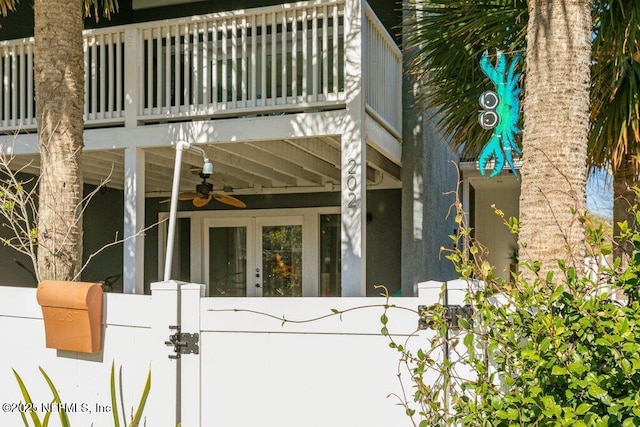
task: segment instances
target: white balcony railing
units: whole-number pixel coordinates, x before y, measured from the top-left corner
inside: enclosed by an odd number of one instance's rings
[[[34,112],[35,108],[33,73],[33,39],[25,39],[16,41],[4,42],[0,45],[0,128],[9,130],[21,127],[30,128],[35,128]]]
[[[84,31],[85,85],[85,122],[87,126],[127,124],[164,120],[325,108],[345,104],[344,41],[344,18],[345,0],[321,0],[106,28]],[[364,35],[368,56],[363,61],[366,78],[365,92],[368,108],[376,119],[396,133],[401,132],[401,53],[367,5]],[[33,81],[33,38],[0,42],[0,131],[36,129]]]
[[[365,99],[369,112],[395,135],[401,138],[402,122],[402,53],[382,24],[378,19],[371,8],[367,5],[365,11],[365,38],[366,48],[363,63],[366,74],[365,83]]]
[[[291,5],[217,14],[211,17],[146,24],[139,28],[143,62],[141,66],[141,115],[148,118],[176,115],[206,115],[239,110],[286,108],[344,100],[344,82],[342,18],[345,6],[336,2]]]

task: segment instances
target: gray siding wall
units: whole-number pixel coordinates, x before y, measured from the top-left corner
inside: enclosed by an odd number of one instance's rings
[[[446,138],[438,132],[435,121],[426,114],[419,114],[425,108],[417,104],[413,92],[414,80],[407,71],[413,59],[412,52],[404,50],[403,108],[402,195],[402,296],[413,296],[417,294],[417,283],[429,280],[446,281],[456,279],[457,275],[451,263],[440,254],[440,247],[453,247],[453,242],[448,236],[457,229],[454,220],[455,214],[449,210],[455,200],[454,194],[444,194],[456,190],[459,177],[454,163],[458,163],[458,158],[448,147]],[[411,18],[406,11],[402,22],[409,22]]]

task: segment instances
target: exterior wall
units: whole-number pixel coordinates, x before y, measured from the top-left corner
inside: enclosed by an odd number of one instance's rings
[[[92,258],[82,274],[82,281],[101,281],[111,276],[122,274],[123,268],[123,242],[100,250],[106,245],[123,238],[124,223],[123,218],[123,192],[116,189],[104,187],[95,194],[87,206],[83,219],[83,259],[85,263],[92,254],[101,251]],[[122,278],[118,278],[113,284],[112,292],[122,292]],[[95,188],[91,186],[85,186],[85,193]]]
[[[381,291],[374,288],[374,285],[384,285],[391,295],[400,290],[401,272],[401,232],[402,226],[401,203],[401,190],[380,190],[367,192],[367,212],[368,216],[367,229],[367,296],[379,296]]]
[[[12,248],[0,245],[0,269],[1,275],[0,280],[0,284],[24,287],[35,287],[37,284],[34,278],[30,273],[33,269],[31,259],[25,255],[19,253]],[[11,232],[5,227],[0,224],[0,237],[7,238],[11,238]],[[26,269],[19,266],[16,262],[19,262],[26,267]]]
[[[450,209],[455,199],[454,194],[446,194],[456,190],[459,177],[455,165],[460,160],[448,147],[446,138],[436,128],[437,118],[433,119],[433,114],[422,114],[422,106],[417,106],[414,94],[414,78],[407,72],[413,60],[412,52],[404,48],[403,69],[403,103],[402,189],[402,296],[416,295],[418,283],[431,280],[444,281],[456,279],[457,275],[451,263],[440,255],[440,247],[450,247],[454,244],[449,237],[456,228],[454,217]],[[402,23],[408,23],[415,19],[405,8],[402,18]]]
[[[495,267],[495,273],[506,280],[510,280],[510,270],[511,256],[517,245],[516,236],[512,234],[504,224],[502,219],[495,214],[490,205],[494,205],[505,213],[505,217],[518,217],[519,212],[518,205],[520,191],[518,187],[510,186],[506,188],[481,188],[475,190],[475,216],[474,220],[475,238],[489,249],[488,262]]]
[[[454,164],[458,159],[449,149],[444,139],[435,128],[433,123],[425,119],[417,120],[411,114],[405,114],[403,147],[402,196],[402,295],[407,296],[415,295],[417,283],[429,280],[447,281],[458,278],[451,263],[440,255],[440,247],[452,247],[453,243],[449,236],[457,229],[450,209],[455,199],[454,194],[445,194],[456,190],[458,177]],[[405,99],[404,105],[412,105],[412,101]]]

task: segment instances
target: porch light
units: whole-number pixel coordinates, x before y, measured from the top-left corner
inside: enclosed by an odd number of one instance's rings
[[[176,152],[170,209],[166,251],[164,275],[164,281],[170,280],[175,232],[180,178],[181,165],[183,152],[186,148],[198,152],[203,156],[203,164],[202,173],[211,175],[213,172],[213,166],[205,152],[202,148],[185,141],[180,141],[176,143]]]
[[[205,157],[205,162],[202,169],[202,173],[206,175],[212,175],[213,173],[214,172],[212,163],[207,159]]]

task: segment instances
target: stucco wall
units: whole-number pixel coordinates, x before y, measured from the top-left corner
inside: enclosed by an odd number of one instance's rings
[[[440,254],[440,247],[453,247],[453,242],[449,237],[455,230],[454,214],[450,209],[455,200],[454,194],[445,194],[456,190],[458,176],[454,164],[457,160],[430,121],[425,119],[417,121],[405,121],[405,138],[403,142],[403,152],[402,237],[402,291],[404,296],[415,296],[416,286],[419,282],[431,280],[443,281],[457,279],[456,274],[451,263]]]

